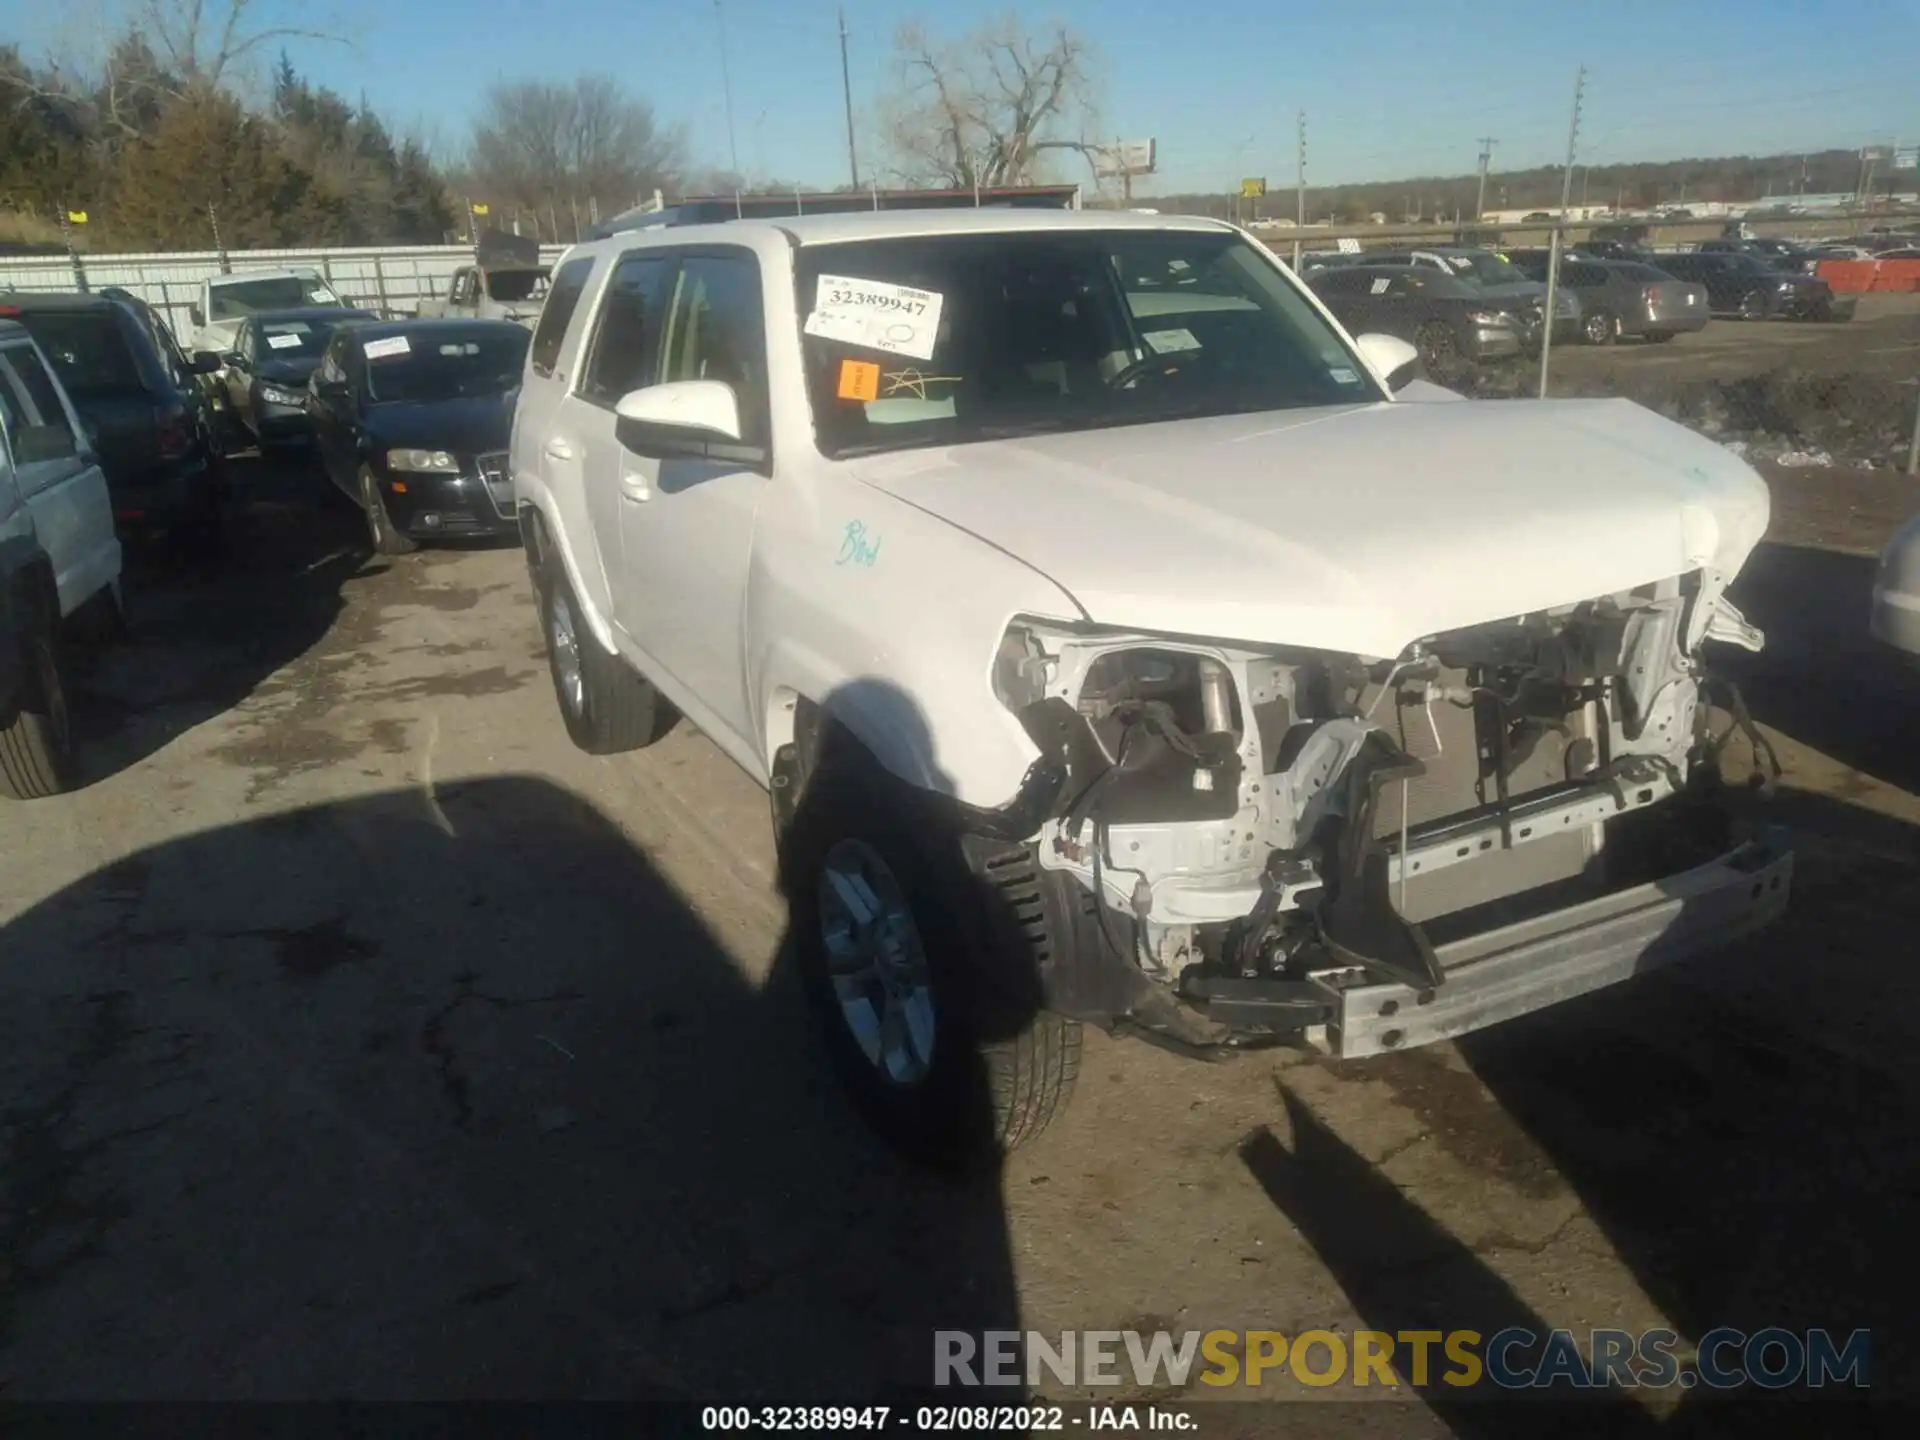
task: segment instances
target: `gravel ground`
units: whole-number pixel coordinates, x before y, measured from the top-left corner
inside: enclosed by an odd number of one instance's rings
[[[1867,556],[1920,496],[1885,472],[1775,470],[1776,532],[1739,586],[1772,644],[1737,673],[1789,770],[1769,813],[1801,833],[1796,899],[1786,921],[1728,952],[1448,1046],[1349,1065],[1283,1050],[1213,1067],[1091,1036],[1077,1102],[1041,1141],[974,1185],[937,1183],[878,1150],[822,1073],[787,972],[762,795],[685,726],[647,753],[601,761],[572,750],[557,720],[519,554],[485,549],[370,560],[355,523],[302,475],[257,470],[248,480],[247,545],[227,573],[199,581],[143,576],[137,643],[95,658],[84,680],[91,784],[62,802],[0,814],[0,1398],[685,1397],[782,1400],[877,1393],[925,1374],[932,1328],[1548,1328],[1873,1327],[1875,1394],[1915,1398],[1917,1328],[1903,1267],[1920,1173],[1911,936],[1920,925],[1920,683],[1863,639]],[[1307,1390],[1271,1376],[1259,1395],[1303,1404],[1226,1412],[1203,1432],[1485,1434],[1489,1412],[1442,1390]],[[1609,1433],[1642,1429],[1686,1397],[1676,1392],[1604,1412]]]

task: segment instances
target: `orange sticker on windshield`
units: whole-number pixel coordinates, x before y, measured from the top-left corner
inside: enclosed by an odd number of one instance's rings
[[[839,373],[837,393],[839,399],[856,401],[872,401],[878,398],[880,366],[876,363],[847,359],[842,361]]]

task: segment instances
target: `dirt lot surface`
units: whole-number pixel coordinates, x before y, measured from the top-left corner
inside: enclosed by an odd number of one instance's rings
[[[1920,1170],[1914,935],[1920,932],[1920,679],[1863,637],[1870,551],[1920,502],[1920,485],[1879,472],[1776,470],[1777,528],[1738,589],[1770,648],[1732,667],[1789,770],[1767,813],[1800,832],[1795,904],[1781,925],[1726,952],[1449,1046],[1350,1065],[1274,1050],[1215,1066],[1090,1036],[1077,1101],[1040,1142],[973,1186],[907,1170],[868,1139],[823,1071],[785,965],[763,797],[685,726],[649,752],[602,761],[572,750],[557,717],[520,555],[507,549],[369,559],[356,521],[297,473],[250,472],[244,546],[224,574],[141,578],[137,643],[97,656],[84,679],[91,784],[65,800],[0,813],[0,1397],[863,1397],[925,1376],[933,1328],[1589,1329],[1872,1328],[1874,1395],[1915,1397],[1920,1348],[1907,1266]],[[1389,1403],[1226,1410],[1208,1435],[1274,1430],[1414,1436],[1483,1433],[1489,1411],[1446,1391],[1309,1389],[1268,1377],[1262,1397]],[[1676,1389],[1608,1411],[1608,1433],[1636,1433],[1699,1397]],[[1597,365],[1666,364],[1622,349]]]

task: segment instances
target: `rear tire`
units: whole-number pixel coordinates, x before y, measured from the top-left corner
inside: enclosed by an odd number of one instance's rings
[[[896,782],[867,760],[842,760],[806,780],[803,798],[781,842],[780,876],[790,906],[790,940],[832,1064],[865,1117],[889,1144],[917,1161],[945,1169],[969,1169],[1036,1138],[1068,1103],[1081,1064],[1081,1023],[1038,1007],[1038,969],[1017,923],[1001,923],[1004,898],[972,873],[954,836],[943,835]],[[878,923],[865,929],[853,921],[864,903]]]
[[[1619,323],[1613,315],[1604,311],[1592,311],[1582,319],[1582,334],[1587,344],[1597,346],[1611,345],[1618,339],[1620,331]]]
[[[1423,325],[1415,332],[1414,343],[1420,360],[1431,378],[1438,379],[1440,374],[1456,367],[1460,358],[1458,342],[1451,327],[1441,321],[1432,321]]]
[[[66,685],[54,611],[44,609],[25,645],[27,673],[19,711],[0,733],[0,797],[22,800],[45,798],[71,789],[74,776],[74,749]]]
[[[540,611],[556,698],[570,738],[584,752],[597,755],[622,753],[652,745],[670,729],[674,712],[656,688],[620,657],[602,649],[585,620],[562,565],[550,561],[538,576]]]
[[[1675,332],[1657,331],[1649,331],[1644,333],[1642,337],[1646,342],[1656,344],[1667,343],[1675,338]]]

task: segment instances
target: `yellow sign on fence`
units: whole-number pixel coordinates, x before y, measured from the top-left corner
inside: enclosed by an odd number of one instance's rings
[[[84,225],[88,222],[89,217],[86,211],[69,210],[66,215],[69,223],[76,225]]]
[[[1250,199],[1264,197],[1267,193],[1267,183],[1264,177],[1256,178],[1242,178],[1240,192],[1241,197]]]

